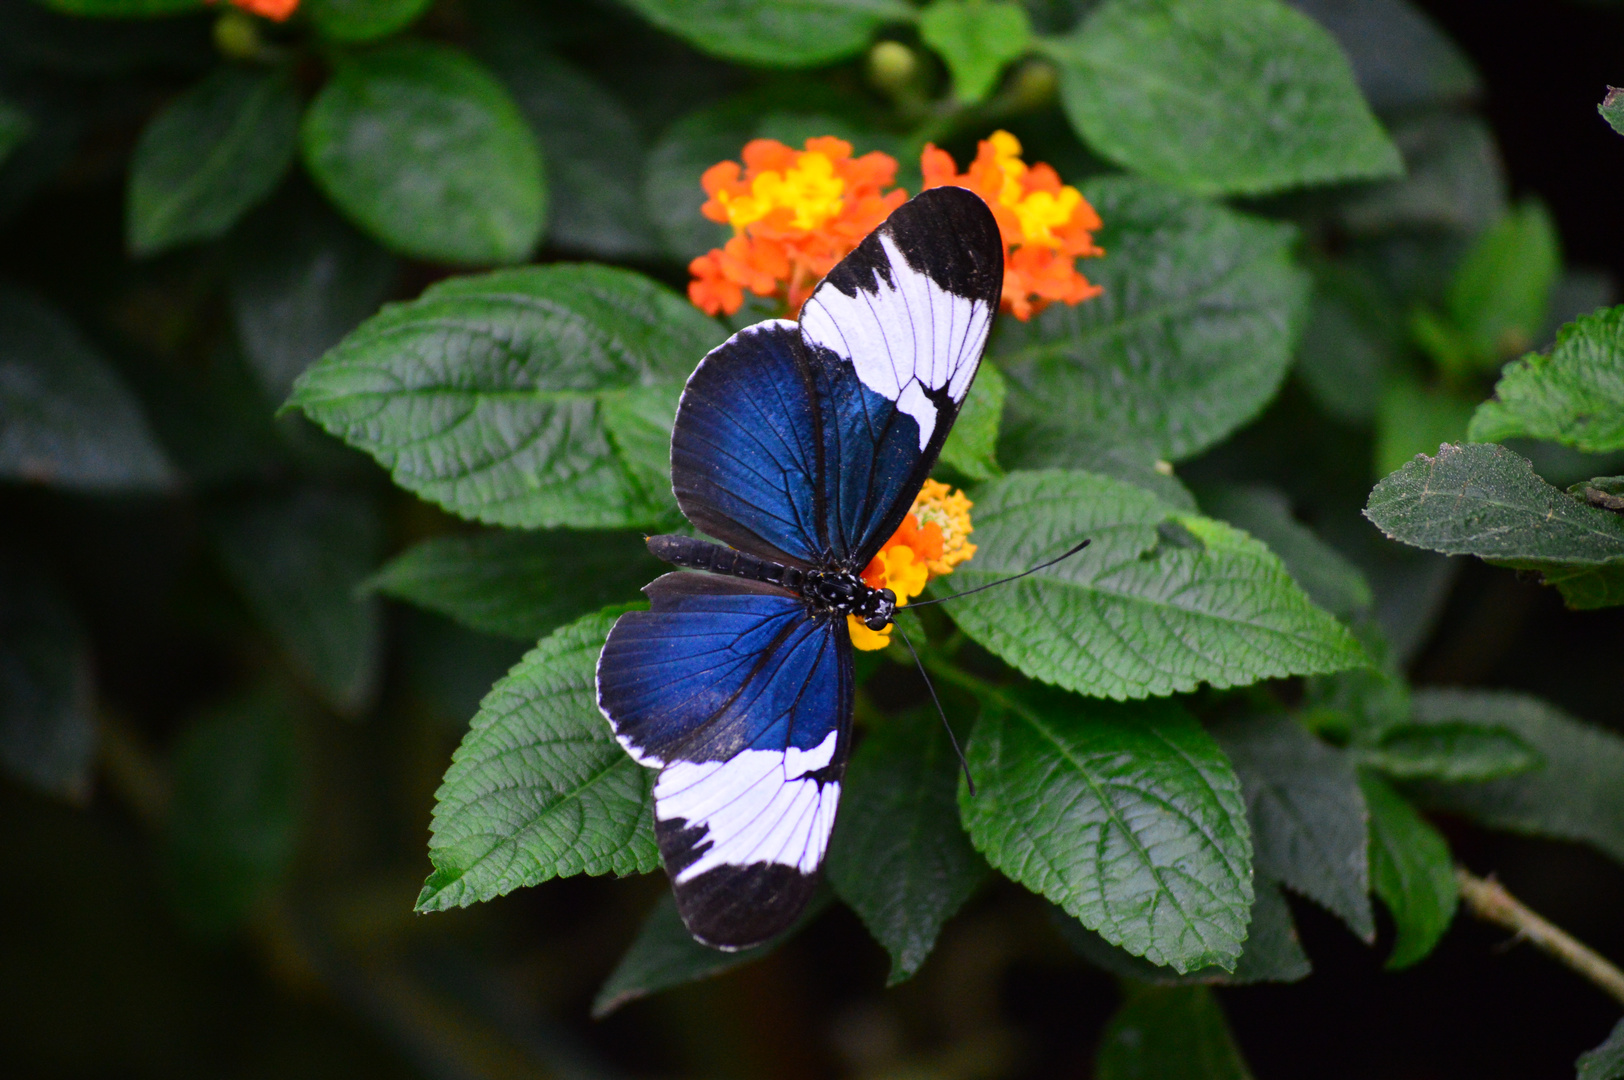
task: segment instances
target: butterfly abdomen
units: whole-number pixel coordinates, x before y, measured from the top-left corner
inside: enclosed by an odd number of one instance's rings
[[[673,565],[777,585],[795,592],[801,592],[808,576],[803,570],[718,544],[680,535],[659,535],[648,538],[646,542],[650,552],[658,558]]]

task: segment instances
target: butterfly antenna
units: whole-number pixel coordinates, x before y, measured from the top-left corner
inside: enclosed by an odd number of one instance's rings
[[[975,797],[976,789],[966,760],[953,730],[946,717],[934,687],[918,654],[900,625],[894,623],[898,633],[914,659],[917,667],[926,684],[948,737],[960,764],[970,795]]]
[[[1091,542],[1091,538],[1087,538],[1059,556],[1031,568],[1024,572],[945,597],[912,603],[908,607],[916,608],[953,600],[981,591],[1009,583],[1057,564],[1086,548]]]

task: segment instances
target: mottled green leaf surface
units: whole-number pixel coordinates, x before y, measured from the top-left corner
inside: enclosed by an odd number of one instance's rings
[[[438,537],[421,542],[395,558],[369,580],[370,588],[440,613],[482,632],[533,641],[563,624],[607,606],[639,599],[639,590],[667,568],[649,555],[641,536],[628,532],[554,530],[541,532],[492,532],[475,535]]]
[[[303,0],[301,8],[321,36],[333,41],[352,42],[370,41],[397,32],[415,21],[430,5],[433,0]]]
[[[231,308],[242,348],[267,397],[278,404],[285,400],[298,376],[363,320],[376,312],[398,275],[397,260],[313,199],[280,201],[247,221],[234,257],[228,288]]]
[[[677,294],[635,273],[607,267],[557,264],[448,280],[432,287],[413,303],[391,306],[357,330],[301,378],[291,401],[328,430],[377,458],[402,486],[467,518],[516,527],[633,527],[653,525],[672,513],[667,450],[650,462],[655,439],[643,437],[636,458],[612,430],[611,407],[636,396],[669,426],[682,382],[705,353],[722,339],[722,329]]]
[[[542,157],[529,126],[501,83],[477,62],[445,46],[402,41],[370,52],[347,54],[305,115],[302,133],[304,161],[327,195],[360,227],[399,253],[429,260],[465,264],[520,262],[533,251],[544,226],[547,200]]]
[[[1125,699],[1192,690],[1203,681],[1222,688],[1263,678],[1339,670],[1364,663],[1364,651],[1340,623],[1308,600],[1267,547],[1226,524],[1173,509],[1142,488],[1092,473],[1044,471],[1015,473],[978,489],[975,514],[977,557],[935,586],[946,595],[1029,569],[1090,537],[1092,544],[1077,555],[1001,589],[964,598],[948,608],[966,634],[1030,676],[1090,695]]]
[[[1494,443],[1441,447],[1436,457],[1416,459],[1377,484],[1364,513],[1388,536],[1405,543],[1451,554],[1472,554],[1499,565],[1542,572],[1546,582],[1558,587],[1571,607],[1588,608],[1624,603],[1624,517],[1586,505],[1540,480],[1526,459]]]
[[[1533,748],[1543,762],[1540,768],[1512,777],[1482,783],[1417,785],[1413,788],[1425,805],[1470,818],[1490,827],[1587,843],[1624,863],[1624,771],[1624,736],[1576,719],[1551,704],[1530,696],[1499,691],[1418,690],[1413,697],[1414,720],[1419,724],[1447,726],[1464,723],[1510,730]]]
[[[955,807],[960,765],[934,712],[926,710],[887,720],[867,735],[852,758],[844,783],[839,818],[825,870],[837,896],[856,911],[875,938],[887,949],[892,961],[889,985],[910,978],[928,958],[942,927],[987,876],[987,866],[966,838]]]
[[[0,763],[8,774],[41,790],[78,801],[88,798],[97,743],[96,725],[92,715],[90,655],[82,627],[41,567],[9,554],[0,569]]]
[[[1135,989],[1126,1004],[1112,1017],[1102,1035],[1094,1073],[1097,1080],[1250,1080],[1250,1075],[1212,990],[1201,986]]]
[[[1615,307],[1583,317],[1563,327],[1549,354],[1532,353],[1504,368],[1492,399],[1480,405],[1471,422],[1469,436],[1474,442],[1498,442],[1517,437],[1556,441],[1585,452],[1600,453],[1624,449],[1624,307]]]
[[[1311,184],[1392,176],[1402,172],[1399,154],[1365,104],[1344,54],[1324,29],[1278,0],[1108,0],[1093,10],[1071,37],[1051,49],[1062,71],[1061,98],[1072,125],[1096,151],[1131,170],[1199,194],[1258,194]]]
[[[1618,1080],[1624,1076],[1624,1020],[1621,1020],[1601,1045],[1581,1055],[1576,1063],[1577,1080]],[[1624,130],[1624,118],[1614,125]]]
[[[878,28],[886,23],[911,21],[916,12],[899,0],[625,0],[653,24],[710,54],[743,63],[785,67],[816,67],[860,52]]]
[[[223,65],[160,112],[144,131],[133,158],[127,194],[126,239],[131,253],[147,256],[189,241],[212,239],[224,234],[245,212],[271,194],[294,159],[297,146],[300,101],[289,73]]]
[[[64,317],[38,297],[0,287],[0,477],[87,491],[150,491],[168,488],[174,482],[174,472],[151,432],[134,395],[89,342]]]
[[[1113,705],[1034,686],[987,698],[966,752],[978,794],[960,789],[960,814],[975,846],[1003,874],[1050,899],[1111,944],[1182,973],[1214,965],[1231,971],[1241,951],[1253,897],[1250,843],[1240,785],[1219,747],[1185,710],[1170,702]]]
[[[981,101],[996,86],[999,75],[1007,64],[1023,55],[1033,43],[1030,21],[1025,10],[1016,3],[975,0],[934,0],[919,14],[919,32],[922,40],[944,59],[952,76],[955,95],[961,102],[971,104]]]
[[[1292,577],[1316,604],[1345,620],[1370,608],[1374,600],[1369,585],[1355,566],[1294,517],[1286,497],[1272,488],[1232,486],[1203,492],[1202,507],[1213,516],[1225,520],[1267,544],[1282,561]]]
[[[1435,780],[1447,783],[1478,782],[1522,774],[1539,768],[1543,763],[1539,755],[1525,740],[1507,729],[1466,723],[1404,725],[1387,731],[1375,746],[1358,749],[1358,760],[1398,780]]]
[[[596,703],[595,676],[597,657],[617,613],[611,610],[582,618],[542,640],[484,699],[437,793],[429,852],[434,867],[416,903],[419,911],[435,911],[464,906],[560,876],[647,873],[660,865],[653,833],[652,796],[654,773],[638,765],[616,742]]]
[[[1614,87],[1608,87],[1608,91],[1603,100],[1598,106],[1598,112],[1617,133],[1624,134],[1624,94]]]
[[[1001,473],[996,458],[996,449],[1008,384],[1002,374],[990,360],[984,359],[956,421],[940,453],[939,462],[957,471],[972,480],[987,480]]]
[[[1452,921],[1459,901],[1449,848],[1443,836],[1383,780],[1365,773],[1359,782],[1370,814],[1370,866],[1374,890],[1392,915],[1398,934],[1386,966],[1391,970],[1411,966],[1428,956]]]
[[[285,691],[264,688],[206,713],[181,735],[172,755],[173,793],[165,826],[168,884],[176,906],[187,921],[205,932],[221,932],[241,922],[276,885],[292,859],[299,829],[300,765],[293,720],[296,703]]]
[[[1226,721],[1211,729],[1238,774],[1246,800],[1258,874],[1311,898],[1339,917],[1361,938],[1373,941],[1375,930],[1370,906],[1365,807],[1354,766],[1347,754],[1320,741],[1296,723],[1282,716],[1262,716]]]
[[[226,571],[254,613],[298,669],[337,710],[353,714],[365,708],[376,689],[383,647],[381,615],[376,600],[357,597],[355,592],[376,565],[383,544],[382,525],[371,502],[359,497],[307,487],[287,494],[263,495],[226,508],[215,521],[218,551]]]
[[[1110,255],[1077,264],[1105,292],[1082,305],[1052,305],[1028,323],[1002,319],[992,348],[1011,384],[1006,420],[1009,462],[1025,466],[1072,464],[1082,444],[1142,446],[1173,462],[1207,448],[1256,415],[1277,390],[1286,373],[1308,295],[1308,278],[1290,258],[1296,232],[1288,225],[1256,219],[1134,179],[1110,178],[1085,183],[1083,190],[1106,224],[1096,237]]]

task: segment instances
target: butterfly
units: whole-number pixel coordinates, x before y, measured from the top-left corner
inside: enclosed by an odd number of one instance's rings
[[[896,596],[863,583],[862,570],[898,528],[939,454],[976,374],[1002,289],[1004,250],[997,223],[980,197],[960,187],[931,188],[900,207],[829,272],[804,305],[798,321],[768,320],[743,329],[703,358],[686,383],[674,420],[671,454],[672,490],[688,522],[722,544],[678,535],[650,537],[653,554],[679,567],[645,587],[651,609],[621,615],[608,636],[597,666],[597,701],[622,747],[641,764],[659,770],[654,789],[656,839],[683,921],[696,940],[724,950],[745,948],[775,936],[795,921],[817,886],[851,747],[854,680],[848,615],[879,631],[893,620]]]

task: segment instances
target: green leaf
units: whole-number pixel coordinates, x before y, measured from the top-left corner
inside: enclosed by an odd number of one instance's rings
[[[214,239],[226,233],[245,213],[272,193],[293,161],[297,143],[300,102],[289,73],[223,66],[167,106],[144,130],[133,157],[127,193],[126,243],[136,256],[151,255],[187,242]]]
[[[682,922],[672,896],[668,893],[655,905],[628,951],[593,1000],[592,1017],[601,1019],[628,1003],[669,988],[716,976],[767,956],[812,921],[828,905],[828,891],[818,891],[794,926],[768,942],[738,951],[724,952],[696,942]]]
[[[1235,768],[1246,800],[1258,874],[1311,898],[1343,920],[1355,934],[1368,942],[1374,940],[1375,930],[1369,900],[1369,874],[1366,849],[1366,811],[1354,766],[1346,754],[1321,742],[1296,723],[1281,716],[1261,716],[1227,721],[1211,731]]]
[[[193,927],[215,934],[239,924],[278,883],[292,859],[299,832],[300,765],[293,722],[294,701],[281,691],[263,688],[246,697],[211,711],[196,721],[179,739],[172,758],[173,791],[165,833],[169,886],[177,908]]]
[[[1577,1080],[1619,1080],[1624,1077],[1624,1020],[1620,1020],[1606,1040],[1599,1046],[1582,1054],[1576,1062]],[[1613,123],[1616,129],[1624,133],[1624,120],[1616,121],[1610,116],[1608,122]]]
[[[1405,725],[1387,731],[1376,746],[1358,751],[1358,760],[1398,780],[1426,779],[1449,783],[1478,782],[1518,775],[1541,767],[1541,758],[1527,742],[1507,729],[1467,723],[1444,723],[1427,725]]]
[[[377,601],[356,598],[357,589],[376,564],[382,544],[382,526],[372,505],[364,499],[307,487],[284,495],[261,496],[221,511],[215,524],[218,549],[224,568],[252,610],[298,669],[338,711],[353,715],[366,708],[376,689],[382,655],[382,626]]]
[[[0,164],[4,162],[11,152],[28,139],[34,131],[34,123],[30,115],[19,107],[0,97]]]
[[[1033,686],[988,695],[966,752],[978,794],[960,788],[959,811],[973,843],[998,871],[1053,901],[1112,944],[1182,973],[1213,965],[1232,971],[1241,952],[1253,897],[1250,840],[1239,783],[1218,746],[1185,710],[1170,701],[1110,705]]]
[[[1463,102],[1480,94],[1480,80],[1461,50],[1419,7],[1406,0],[1291,0],[1292,5],[1326,27],[1346,52],[1361,89],[1373,109],[1380,111],[1407,109],[1434,104]]]
[[[411,303],[389,306],[334,349],[300,379],[290,400],[318,424],[380,460],[400,485],[468,519],[521,527],[635,528],[657,524],[675,510],[667,472],[647,463],[648,437],[634,459],[616,441],[607,416],[617,398],[655,396],[668,431],[683,380],[722,335],[721,328],[667,288],[632,272],[600,266],[558,264],[442,281]]]
[[[490,50],[492,63],[530,123],[545,153],[551,209],[548,235],[550,246],[617,259],[649,257],[660,250],[643,209],[642,192],[644,147],[630,114],[613,95],[571,66],[524,41],[505,40]]]
[[[1061,68],[1061,100],[1073,126],[1095,151],[1135,172],[1202,195],[1261,194],[1306,185],[1401,175],[1401,158],[1360,95],[1346,57],[1325,30],[1278,0],[1108,0],[1093,10],[1069,39],[1052,43],[1051,53]]]
[[[869,733],[853,757],[845,779],[839,823],[832,841],[827,867],[828,879],[838,897],[854,910],[893,959],[888,986],[911,978],[928,957],[945,922],[952,917],[987,876],[987,867],[964,834],[955,811],[959,764],[933,711],[921,710],[888,720]]]
[[[975,0],[934,0],[917,16],[920,38],[944,59],[952,76],[955,96],[963,104],[976,104],[993,90],[1004,67],[1026,53],[1033,45],[1032,27],[1026,11],[1016,3]]]
[[[1368,773],[1361,775],[1360,784],[1370,816],[1370,864],[1373,888],[1389,910],[1397,929],[1397,937],[1386,967],[1395,970],[1413,965],[1428,956],[1452,921],[1459,901],[1448,844],[1443,837],[1385,782]]]
[[[1498,565],[1541,572],[1547,583],[1559,587],[1570,607],[1589,608],[1624,603],[1624,517],[1587,506],[1536,477],[1528,461],[1496,444],[1476,444],[1459,447],[1443,446],[1436,457],[1417,459],[1378,483],[1372,492],[1364,514],[1393,540],[1450,554],[1472,554]]]
[[[1199,986],[1165,988],[1134,988],[1126,1004],[1111,1018],[1102,1034],[1094,1074],[1097,1080],[1252,1080],[1212,990]]]
[[[461,907],[560,876],[647,873],[660,866],[651,817],[654,772],[640,766],[619,747],[596,704],[596,658],[619,610],[613,609],[584,617],[544,638],[484,699],[437,792],[429,854],[434,867],[417,901],[417,911],[435,911]]]
[[[990,360],[983,360],[959,415],[940,453],[939,462],[976,481],[991,479],[1001,473],[996,457],[996,448],[1008,385],[1003,375]]]
[[[1376,419],[1375,470],[1379,476],[1391,473],[1420,455],[1426,454],[1446,443],[1462,441],[1472,415],[1473,404],[1442,387],[1425,387],[1407,377],[1400,376],[1389,379],[1380,397]]]
[[[1603,100],[1598,106],[1598,112],[1617,133],[1624,134],[1624,94],[1617,88],[1609,86],[1608,91]]]
[[[853,55],[865,47],[876,30],[884,24],[911,21],[917,12],[899,0],[624,0],[649,21],[703,51],[722,58],[744,63],[787,68],[820,66]]]
[[[1450,726],[1461,722],[1509,730],[1533,748],[1543,761],[1543,767],[1514,777],[1460,785],[1425,784],[1414,787],[1424,806],[1463,816],[1494,828],[1584,842],[1624,863],[1624,803],[1618,796],[1624,788],[1624,736],[1575,719],[1547,702],[1525,695],[1496,691],[1418,690],[1413,698],[1415,723]]]
[[[1375,598],[1359,569],[1294,518],[1285,495],[1271,488],[1229,486],[1204,493],[1202,503],[1209,512],[1263,541],[1282,561],[1291,577],[1316,604],[1345,620],[1371,608]]]
[[[155,18],[203,9],[205,0],[44,0],[45,4],[53,10],[70,15],[97,18]]]
[[[304,160],[313,177],[349,218],[396,252],[424,259],[467,264],[519,262],[528,256],[539,240],[545,219],[546,193],[542,156],[527,122],[502,85],[476,61],[444,46],[402,41],[365,53],[347,55],[305,115],[302,133]]]
[[[949,608],[969,636],[1030,676],[1090,695],[1122,699],[1192,690],[1203,681],[1221,689],[1271,677],[1332,671],[1364,664],[1364,652],[1344,626],[1310,602],[1264,545],[1222,522],[1179,512],[1141,488],[1090,473],[1050,471],[1012,474],[976,490],[975,521],[978,555],[936,586],[947,595],[1030,569],[1090,537],[1090,548],[995,592],[966,597]]]
[[[1468,235],[1479,233],[1504,216],[1507,206],[1506,177],[1492,130],[1481,117],[1452,110],[1424,114],[1397,123],[1392,136],[1403,154],[1408,172],[1403,178],[1372,185],[1340,200],[1334,212],[1345,228],[1358,235],[1376,235],[1409,230],[1442,229]]]
[[[638,599],[638,589],[660,574],[663,565],[649,555],[642,539],[633,533],[556,530],[549,532],[493,532],[467,536],[444,536],[423,541],[388,563],[369,580],[370,588],[450,617],[478,631],[532,641],[568,622],[609,605]]]
[[[352,42],[369,41],[395,33],[413,23],[431,4],[433,0],[303,0],[302,9],[321,36],[331,41]]]
[[[1055,906],[1050,908],[1051,918],[1069,945],[1087,962],[1111,974],[1140,982],[1163,986],[1201,984],[1250,985],[1262,982],[1292,983],[1307,977],[1313,971],[1294,927],[1291,913],[1281,889],[1264,877],[1254,879],[1255,898],[1242,952],[1231,973],[1218,965],[1193,970],[1182,975],[1169,967],[1159,966],[1112,945]]]
[[[1467,433],[1473,442],[1499,442],[1516,436],[1555,441],[1591,454],[1624,450],[1624,306],[1594,312],[1562,327],[1550,354],[1532,353],[1504,368],[1493,398],[1479,406]]]
[[[42,569],[8,552],[0,565],[0,762],[9,774],[41,790],[81,803],[90,795],[91,773],[97,745],[97,730],[92,712],[90,655],[86,638],[72,611],[60,597]]]
[[[0,477],[90,492],[167,490],[175,481],[174,473],[151,433],[137,400],[94,348],[61,314],[33,295],[0,287]]]
[[[248,220],[234,258],[227,290],[242,349],[267,397],[278,404],[286,399],[299,375],[379,307],[399,274],[396,260],[313,199],[279,203]]]
[[[1106,223],[1096,237],[1110,255],[1085,269],[1105,292],[1080,306],[1052,305],[1027,324],[1003,320],[993,348],[1010,383],[1004,459],[1026,466],[1072,464],[1081,444],[1130,445],[1151,449],[1156,457],[1177,461],[1211,446],[1257,414],[1273,398],[1290,365],[1292,347],[1306,308],[1309,280],[1291,261],[1296,232],[1288,225],[1266,222],[1132,179],[1116,177],[1088,182],[1083,192]]]
[[[1561,256],[1556,228],[1544,205],[1529,199],[1511,210],[1499,223],[1482,234],[1457,267],[1446,301],[1449,316],[1468,344],[1478,365],[1493,370],[1503,359],[1529,349],[1544,326],[1552,291],[1561,272]]]

